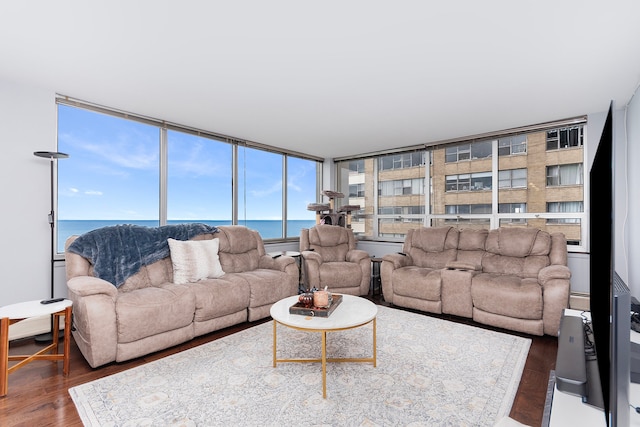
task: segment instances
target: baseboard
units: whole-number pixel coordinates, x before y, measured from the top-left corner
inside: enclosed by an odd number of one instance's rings
[[[9,331],[9,341],[38,335],[50,332],[51,326],[51,317],[47,315],[38,317],[30,318],[21,321],[10,326]],[[64,320],[65,316],[60,316],[60,326],[61,330],[64,329]]]
[[[589,294],[583,293],[571,293],[569,303],[569,307],[572,309],[584,311],[590,311],[590,303]]]

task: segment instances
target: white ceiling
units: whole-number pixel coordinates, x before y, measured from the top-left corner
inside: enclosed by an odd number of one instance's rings
[[[621,108],[627,103],[640,81],[640,3],[636,0],[537,0],[381,1],[377,0],[307,1],[301,0],[177,1],[125,0],[109,1],[59,0],[15,1],[3,0],[0,4],[0,79],[35,85],[93,103],[287,149],[329,158],[419,144],[605,111],[611,99]]]

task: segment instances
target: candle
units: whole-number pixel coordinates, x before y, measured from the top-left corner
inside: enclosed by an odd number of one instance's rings
[[[317,307],[325,308],[329,307],[329,293],[326,291],[318,291],[314,292],[314,306]]]

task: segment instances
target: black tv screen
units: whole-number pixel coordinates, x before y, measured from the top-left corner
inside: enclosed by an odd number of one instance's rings
[[[595,157],[590,172],[590,284],[590,308],[595,347],[605,414],[609,414],[610,406],[610,354],[611,328],[609,319],[612,312],[612,290],[611,286],[613,277],[613,229],[614,225],[613,184],[613,166],[612,107],[610,107]]]
[[[587,401],[597,401],[601,398],[607,426],[626,426],[629,422],[629,401],[628,403],[630,342],[629,334],[630,316],[629,290],[615,271],[615,190],[614,167],[614,106],[611,102],[589,177],[590,213],[589,217],[590,257],[590,307],[593,337],[600,383],[599,390],[594,390],[601,396],[587,396]]]

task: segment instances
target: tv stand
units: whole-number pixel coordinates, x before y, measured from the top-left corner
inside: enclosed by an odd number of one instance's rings
[[[560,326],[558,337],[558,348],[555,373],[557,386],[558,390],[582,397],[587,395],[587,385],[588,383],[585,352],[585,329],[582,317],[563,315]]]
[[[542,427],[564,427],[570,425],[585,427],[605,427],[605,421],[603,410],[591,404],[585,404],[580,396],[561,391],[558,386],[557,377],[554,385],[550,385],[551,392],[547,396],[548,401],[544,406],[550,406],[549,415],[543,421]],[[630,330],[631,352],[631,372],[638,372],[640,368],[640,333]],[[635,407],[640,406],[640,384],[632,381],[629,388],[629,403]],[[597,372],[597,363],[595,361],[585,360],[588,382],[594,377],[599,379]],[[629,407],[629,427],[640,427],[640,414],[636,413],[635,408]],[[582,320],[583,311],[578,310],[566,309],[563,316],[573,316]],[[594,373],[590,366],[593,362],[596,366],[596,370]],[[558,352],[560,352],[560,337],[558,343]],[[589,319],[589,315],[587,311],[584,315]],[[634,368],[634,356],[636,365],[638,369]],[[553,376],[554,370],[550,374]],[[590,388],[588,385],[588,394]]]
[[[588,348],[585,344],[586,340],[593,342],[593,336],[581,316],[563,315],[558,336],[558,349],[555,372],[557,389],[580,397],[583,402],[602,410],[604,409],[604,403],[600,391],[600,378],[596,358],[588,354]]]

